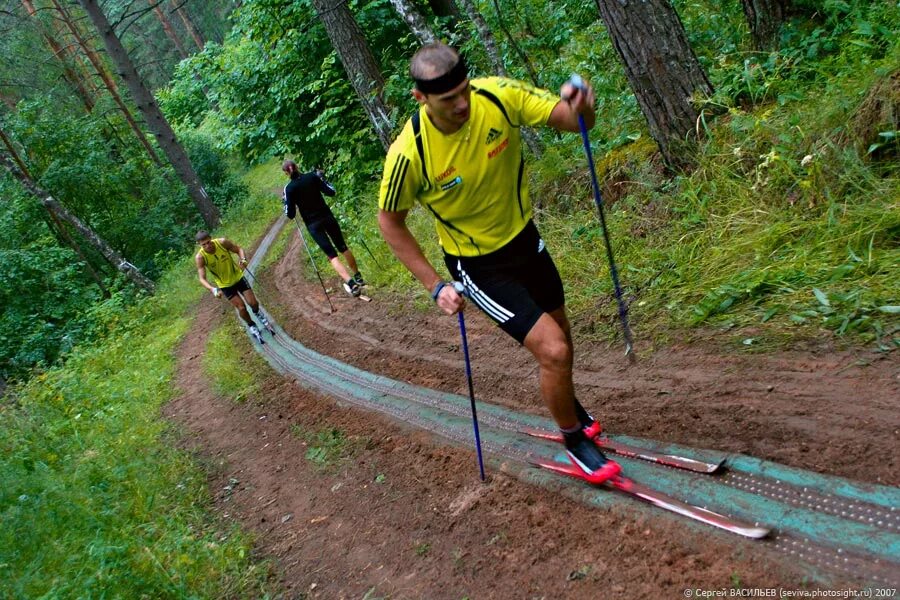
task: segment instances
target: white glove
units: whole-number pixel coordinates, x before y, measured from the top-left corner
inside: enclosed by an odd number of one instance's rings
[[[221,294],[221,290],[218,288],[216,287],[211,290],[211,292],[214,297],[218,298]]]

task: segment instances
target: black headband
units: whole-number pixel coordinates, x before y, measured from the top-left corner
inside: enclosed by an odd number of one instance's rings
[[[433,79],[422,79],[414,78],[416,89],[425,94],[442,94],[452,90],[462,83],[468,76],[468,69],[462,56],[460,56],[456,64],[445,74]]]

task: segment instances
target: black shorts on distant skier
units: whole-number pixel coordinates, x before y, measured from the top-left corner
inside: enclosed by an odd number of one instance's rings
[[[285,160],[282,166],[284,173],[290,177],[290,182],[284,187],[283,202],[285,215],[290,219],[294,218],[298,212],[315,242],[327,256],[331,265],[340,277],[345,291],[355,297],[359,297],[365,282],[360,272],[355,258],[345,241],[340,227],[333,213],[322,196],[335,196],[335,189],[325,179],[324,174],[320,169],[302,174],[293,160]],[[347,263],[347,268],[339,259],[340,253]]]

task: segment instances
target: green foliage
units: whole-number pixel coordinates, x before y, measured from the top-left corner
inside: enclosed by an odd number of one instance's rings
[[[133,326],[105,340],[103,344],[78,348],[63,369],[52,369],[16,393],[18,406],[7,406],[0,414],[0,516],[0,552],[5,558],[0,595],[11,597],[59,597],[92,596],[129,597],[256,597],[267,576],[266,567],[249,564],[250,541],[239,532],[204,515],[202,508],[208,501],[205,477],[191,466],[185,455],[174,449],[159,418],[159,406],[172,397],[173,348],[187,325],[185,320],[171,317],[186,297],[171,289],[128,315]]]
[[[353,89],[325,33],[308,4],[267,1],[246,2],[237,12],[234,30],[223,46],[209,44],[203,52],[182,63],[172,83],[159,95],[165,113],[178,123],[206,123],[216,137],[219,147],[236,152],[252,161],[262,160],[275,156],[294,155],[307,167],[322,165],[336,172],[345,172],[356,181],[368,178],[360,174],[376,171],[382,156],[382,149],[372,132]],[[403,27],[386,0],[363,4],[351,2],[350,8],[369,37],[370,46],[384,49],[382,61],[391,62],[399,57],[393,41],[403,36]],[[206,102],[198,102],[205,88]]]
[[[251,562],[251,541],[246,535],[204,512],[209,504],[206,476],[177,448],[167,424],[160,419],[160,407],[173,397],[174,350],[190,323],[182,315],[185,305],[195,303],[203,293],[193,274],[192,262],[186,256],[162,276],[157,294],[137,304],[115,299],[94,308],[100,331],[92,343],[75,346],[64,366],[49,369],[13,392],[0,410],[0,551],[5,576],[0,584],[1,597],[71,597],[270,598],[268,564]],[[239,241],[262,229],[269,217],[260,208],[261,196],[248,197],[239,207],[241,224],[220,233]],[[220,341],[213,344],[213,354],[228,343]]]
[[[17,112],[7,117],[3,128],[27,152],[28,167],[37,183],[149,277],[155,278],[192,243],[195,231],[203,225],[198,212],[170,170],[158,169],[124,123],[111,116],[102,119],[89,115],[73,117],[60,112],[60,107],[46,98],[20,101]],[[52,365],[77,343],[93,340],[108,304],[113,311],[141,296],[74,230],[67,230],[114,297],[109,300],[89,275],[83,259],[73,250],[35,198],[4,174],[0,179],[0,193],[10,200],[0,205],[0,251],[8,267],[0,275],[5,309],[0,317],[0,374],[5,379],[23,377],[31,368]],[[247,191],[234,170],[204,132],[184,133],[183,143],[211,197],[222,209],[246,199]],[[112,144],[108,141],[111,131],[127,131]],[[97,111],[109,110],[100,103]]]
[[[86,284],[83,264],[73,250],[61,246],[45,221],[47,215],[35,201],[28,202],[12,182],[0,180],[0,194],[7,195],[8,201],[0,204],[0,259],[5,267],[0,270],[0,302],[4,308],[0,316],[0,376],[7,380],[21,376],[35,365],[49,365],[69,352],[76,343],[93,339],[96,332],[104,328],[108,311],[130,300],[132,292],[126,289],[116,291],[112,298],[104,300],[98,286]]]
[[[888,2],[839,2],[828,2],[807,14],[794,16],[782,28],[777,50],[765,53],[749,53],[741,51],[740,38],[733,38],[734,33],[743,34],[744,23],[732,19],[732,40],[721,47],[717,56],[709,56],[706,62],[717,91],[714,102],[731,106],[747,106],[773,101],[783,104],[800,100],[805,96],[800,86],[824,85],[834,77],[851,75],[885,57],[894,44],[900,29],[897,24],[900,17],[900,8]],[[697,29],[710,36],[719,31],[711,26],[719,17],[712,12],[698,11],[693,14]]]
[[[214,44],[208,44],[202,53],[194,56],[178,64],[174,72],[172,80],[165,86],[156,91],[155,95],[168,121],[173,127],[183,131],[199,127],[209,106],[203,82],[193,75],[197,64],[201,64],[218,51],[218,46]]]
[[[189,156],[195,171],[202,182],[206,191],[220,209],[225,209],[231,205],[245,200],[249,192],[247,186],[240,180],[239,173],[243,168],[238,161],[232,161],[231,165],[227,159],[214,145],[214,141],[208,133],[195,130],[190,130],[185,132],[180,136],[180,140]]]
[[[156,260],[157,253],[184,247],[184,241],[200,222],[199,215],[182,188],[165,171],[154,168],[146,152],[132,134],[111,145],[107,139],[106,122],[87,115],[77,118],[61,114],[45,99],[19,102],[18,111],[6,122],[18,142],[29,151],[29,167],[37,183],[51,194],[149,276],[154,277],[160,273]]]

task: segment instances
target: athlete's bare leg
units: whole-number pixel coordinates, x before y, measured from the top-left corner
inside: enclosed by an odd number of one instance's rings
[[[572,375],[573,353],[570,330],[564,306],[551,313],[544,313],[528,333],[523,344],[538,360],[540,371],[540,384],[541,396],[559,427],[563,429],[568,429],[578,424],[574,401],[574,391]]]
[[[230,302],[238,312],[242,320],[249,326],[253,325],[252,319],[240,294],[236,294],[230,298]]]
[[[359,272],[358,265],[352,252],[349,248],[342,253],[350,269],[350,272],[354,274]]]
[[[254,313],[258,312],[259,308],[258,301],[251,288],[242,292],[241,293],[243,296],[246,303],[250,306]]]
[[[350,275],[348,273],[346,267],[342,263],[338,257],[329,258],[329,262],[340,277],[342,282],[345,282],[350,279]]]

